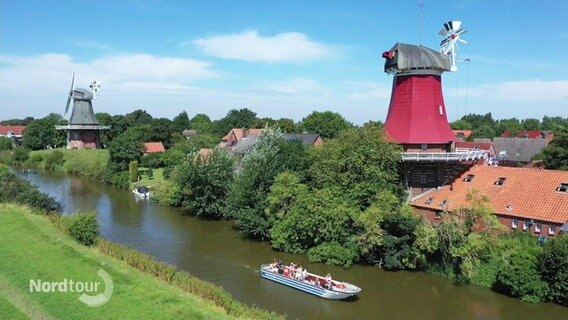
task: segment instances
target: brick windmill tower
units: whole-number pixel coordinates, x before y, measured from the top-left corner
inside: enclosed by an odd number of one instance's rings
[[[442,185],[451,179],[454,171],[460,171],[459,163],[465,161],[474,161],[483,154],[467,154],[454,152],[454,146],[455,136],[451,129],[447,119],[446,110],[442,92],[441,77],[445,71],[457,71],[457,42],[466,43],[459,36],[466,32],[461,27],[461,21],[448,21],[439,33],[445,38],[441,41],[439,52],[426,47],[408,44],[398,43],[391,49],[381,55],[385,59],[384,72],[394,75],[390,104],[384,127],[385,132],[389,139],[403,146],[403,177],[410,187],[430,188]]]
[[[110,129],[110,126],[101,126],[95,116],[92,104],[92,100],[96,99],[96,95],[100,88],[100,84],[94,81],[90,84],[90,90],[74,87],[75,74],[73,74],[71,88],[66,105],[65,114],[67,114],[71,101],[73,101],[73,107],[70,119],[68,125],[62,126],[56,126],[56,130],[65,130],[67,133],[67,149],[96,149],[101,147],[100,138],[100,131]]]

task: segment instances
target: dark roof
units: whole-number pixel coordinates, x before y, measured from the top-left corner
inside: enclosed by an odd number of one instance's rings
[[[547,146],[548,142],[546,139],[530,139],[508,138],[503,138],[497,137],[493,139],[493,144],[497,155],[500,161],[510,161],[529,162],[533,156],[541,152],[541,150]]]
[[[191,137],[197,135],[197,130],[188,129],[184,129],[186,130],[183,130],[182,135],[187,138],[187,137]]]
[[[74,125],[98,125],[99,123],[95,116],[92,105],[92,99],[93,97],[91,92],[85,89],[75,89],[73,96],[73,108],[69,124]]]
[[[428,70],[436,70],[441,72],[450,70],[450,63],[449,58],[445,55],[436,51],[426,47],[401,43],[397,43],[387,52],[383,53],[383,57],[386,58],[384,68],[385,72],[392,73],[414,71],[427,69]]]
[[[245,138],[241,138],[231,149],[233,153],[242,155],[244,154],[255,145],[258,140],[259,135],[255,134],[250,134]]]
[[[313,145],[320,136],[319,134],[307,134],[301,133],[303,134],[296,134],[288,133],[283,135],[286,140],[291,141],[301,141],[305,146],[309,146]]]

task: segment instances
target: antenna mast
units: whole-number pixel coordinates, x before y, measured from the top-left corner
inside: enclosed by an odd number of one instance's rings
[[[419,37],[419,45],[422,46],[422,34],[423,16],[423,8],[424,4],[423,1],[418,1],[419,11],[420,20]]]

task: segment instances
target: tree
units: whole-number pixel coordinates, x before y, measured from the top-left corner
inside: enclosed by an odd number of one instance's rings
[[[524,130],[530,131],[539,130],[540,130],[541,126],[540,120],[532,118],[527,118],[529,119],[524,119],[521,124]]]
[[[551,142],[547,147],[543,149],[542,153],[542,157],[544,161],[544,164],[548,170],[549,169],[568,170],[568,126],[557,132],[554,138]]]
[[[13,143],[11,138],[7,137],[0,137],[0,151],[8,150],[12,150],[13,146]]]
[[[22,145],[27,148],[34,150],[44,149],[49,146],[64,146],[66,139],[66,131],[54,129],[56,125],[62,125],[66,123],[59,114],[52,113],[43,118],[35,120],[29,123],[23,133]]]
[[[246,153],[241,163],[242,167],[237,175],[227,198],[227,214],[235,218],[236,228],[248,237],[264,240],[269,238],[269,230],[271,226],[265,212],[267,196],[276,176],[280,173],[286,171],[302,172],[306,166],[306,156],[304,146],[299,142],[289,142],[283,139],[279,129],[272,129],[264,132],[251,150]]]
[[[556,117],[551,117],[545,116],[543,117],[542,126],[542,130],[547,130],[555,132],[559,129],[568,127],[568,118]]]
[[[213,132],[213,123],[207,115],[203,114],[196,114],[189,122],[188,128],[195,130],[197,130],[198,134],[212,134]]]
[[[233,170],[234,160],[231,155],[226,151],[216,149],[204,159],[196,159],[192,157],[176,168],[172,175],[175,186],[173,200],[173,204],[187,208],[193,215],[209,218],[214,218],[218,219],[223,217],[223,210],[225,207],[226,196],[233,178]]]
[[[252,128],[257,120],[256,113],[246,108],[237,110],[233,109],[229,111],[225,117],[215,122],[214,131],[219,137],[221,137],[228,133],[231,129],[236,128]]]
[[[473,130],[473,132],[472,136],[475,138],[488,138],[492,139],[496,136],[496,132],[495,130],[492,126],[488,125],[483,125]]]
[[[497,134],[499,134],[504,132],[508,132],[510,137],[515,137],[519,132],[523,130],[523,127],[518,119],[514,118],[510,118],[512,119],[505,119],[499,120],[496,126],[497,130]]]
[[[338,138],[326,142],[322,147],[309,149],[313,162],[308,171],[308,175],[311,182],[311,187],[322,188],[330,186],[337,186],[363,210],[370,206],[377,194],[389,190],[402,197],[402,192],[397,186],[395,182],[398,178],[398,164],[400,157],[400,150],[397,145],[386,141],[379,130],[375,130],[372,126],[362,128],[355,128],[344,131]]]
[[[183,111],[175,117],[173,118],[172,125],[172,132],[176,132],[181,134],[185,129],[189,129],[190,127],[190,121],[188,115],[186,111]]]
[[[418,254],[414,247],[415,235],[415,231],[421,220],[413,216],[412,209],[408,206],[398,207],[396,211],[387,212],[380,223],[380,227],[386,232],[381,247],[382,254],[384,261],[383,267],[388,270],[415,269],[417,265]]]
[[[111,142],[109,146],[109,171],[114,172],[124,171],[128,170],[128,166],[131,161],[139,161],[143,153],[143,142],[136,135],[134,131],[126,131]]]
[[[344,119],[343,115],[330,111],[321,112],[315,111],[302,120],[299,126],[301,130],[310,133],[318,133],[323,139],[336,138],[343,130],[354,127],[353,125]]]
[[[125,115],[124,119],[129,126],[138,126],[146,124],[151,124],[151,123],[153,119],[151,115],[144,110],[138,109],[134,111]]]
[[[455,130],[470,130],[472,129],[472,125],[467,121],[462,119],[454,121],[450,124],[452,129]]]
[[[134,182],[138,181],[138,161],[131,161],[129,164],[129,172],[130,182]]]
[[[543,280],[547,283],[550,290],[550,298],[553,302],[568,306],[568,235],[562,235],[550,240],[545,243],[542,254],[538,255],[538,270]]]
[[[498,291],[513,297],[519,298],[524,301],[533,302],[540,302],[545,298],[548,290],[547,285],[541,278],[537,270],[537,257],[529,253],[520,251],[512,254],[507,261],[503,263],[498,273],[496,281],[493,288]]]
[[[492,114],[490,113],[484,114],[486,115],[469,114],[462,117],[461,120],[463,120],[470,124],[471,124],[473,130],[475,130],[479,128],[484,125],[493,128],[495,124],[495,120],[492,118]]]
[[[111,126],[112,129],[113,119],[111,115],[107,113],[96,113],[95,116],[100,125],[105,126]],[[109,130],[101,130],[100,133],[100,143],[105,147],[107,147],[112,139]]]

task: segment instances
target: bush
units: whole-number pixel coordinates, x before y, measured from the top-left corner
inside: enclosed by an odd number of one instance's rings
[[[9,203],[17,203],[30,206],[40,210],[45,213],[54,212],[62,212],[63,206],[53,198],[39,191],[37,187],[32,185],[27,181],[20,177],[3,169],[4,170],[0,170],[0,202]]]
[[[131,161],[129,164],[129,176],[130,182],[136,182],[138,179],[138,162],[136,161]]]
[[[100,235],[99,226],[96,217],[96,213],[93,212],[89,213],[79,213],[69,216],[64,217],[65,223],[69,233],[72,237],[80,243],[86,246],[91,246],[95,244],[98,236]]]
[[[336,242],[330,243],[324,243],[318,246],[312,248],[308,250],[307,254],[310,262],[323,262],[328,264],[341,265],[347,268],[356,260],[358,255],[356,249],[351,247],[343,246]]]
[[[164,163],[163,158],[163,154],[159,153],[153,153],[145,155],[141,158],[140,165],[143,167],[154,168],[158,168],[163,167]]]
[[[45,161],[45,165],[46,169],[53,170],[63,165],[65,161],[63,152],[59,150],[53,150],[53,151],[49,153],[46,157]],[[35,153],[34,155],[31,156],[35,156]]]
[[[568,306],[568,235],[564,234],[554,239],[551,239],[545,243],[543,250],[538,260],[538,269],[541,276],[547,283],[550,289],[550,298],[553,302],[567,306]]]
[[[105,178],[105,182],[106,182],[113,185],[123,189],[129,189],[130,185],[130,179],[129,172],[125,171],[116,172],[108,171],[107,172]]]
[[[19,147],[18,147],[13,150],[13,159],[12,157],[13,164],[21,164],[28,160],[30,154],[30,150],[25,148]]]
[[[501,268],[498,273],[494,289],[510,296],[519,298],[524,301],[533,302],[539,302],[543,300],[547,293],[547,284],[541,278],[537,271],[537,257],[531,254],[523,252],[518,252],[511,255],[508,263],[503,263]]]
[[[7,137],[0,137],[0,151],[9,150],[10,150],[13,148],[12,139]]]
[[[32,167],[38,167],[40,163],[44,160],[42,154],[36,153],[32,153],[29,158],[28,161]]]
[[[148,178],[148,179],[152,180],[153,178],[153,170],[152,168],[148,168],[146,172],[146,174]]]

